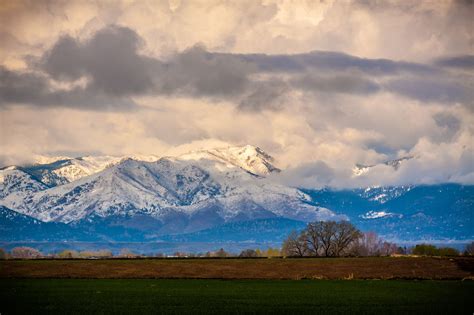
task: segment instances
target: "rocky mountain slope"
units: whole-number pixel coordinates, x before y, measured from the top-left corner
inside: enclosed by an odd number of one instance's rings
[[[88,159],[86,168],[83,159],[65,160],[56,161],[50,164],[2,170],[2,197],[0,204],[42,222],[59,222],[86,228],[99,225],[106,230],[105,226],[120,226],[143,230],[151,236],[174,233],[186,233],[214,227],[225,223],[278,217],[304,221],[344,218],[327,209],[315,206],[307,195],[297,189],[276,184],[266,179],[265,175],[280,170],[272,164],[273,159],[259,148],[244,146],[193,152],[177,157],[165,157],[153,162],[141,161],[130,158],[120,159],[102,159],[100,163],[93,163]],[[52,181],[51,173],[58,176]]]
[[[362,189],[340,190],[328,189],[316,190],[305,190],[320,206],[329,208],[336,212],[343,212],[357,226],[363,230],[376,232],[385,238],[396,241],[424,241],[428,242],[439,241],[449,242],[459,240],[474,240],[474,186],[466,186],[455,184],[439,184],[405,187],[378,187]]]
[[[463,240],[474,239],[474,186],[447,184],[424,186],[363,187],[359,189],[338,190],[330,188],[315,190],[304,190],[279,184],[271,179],[281,171],[276,165],[273,158],[258,147],[240,146],[196,151],[174,157],[108,157],[61,158],[49,160],[46,164],[9,167],[0,169],[0,240],[31,240],[134,241],[202,242],[209,241],[263,242],[267,241],[280,242],[290,230],[302,228],[309,220],[348,219],[363,231],[374,231],[388,239],[399,241],[434,240]],[[354,171],[354,177],[377,170],[372,166],[365,166]],[[409,158],[383,163],[396,169]]]

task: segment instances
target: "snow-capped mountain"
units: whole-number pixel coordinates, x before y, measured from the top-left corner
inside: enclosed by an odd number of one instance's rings
[[[372,186],[363,188],[356,190],[359,195],[364,198],[377,203],[383,204],[392,199],[397,198],[401,196],[410,190],[414,186],[408,185],[402,186]],[[369,173],[377,171],[376,167],[379,166],[391,167],[395,171],[397,171],[403,163],[414,158],[413,156],[408,156],[393,160],[391,160],[382,163],[370,165],[356,164],[352,171],[352,177],[358,177],[368,175]]]
[[[49,163],[41,164],[37,163],[33,165],[30,165],[19,167],[25,172],[29,174],[46,185],[51,187],[65,184],[96,173],[101,171],[112,165],[119,163],[122,159],[121,157],[105,156],[99,156],[95,157],[90,156],[74,158],[65,158],[63,157],[43,159]]]
[[[129,218],[140,216],[148,216],[159,223],[159,230],[176,233],[187,232],[210,227],[227,222],[278,217],[282,217],[304,221],[336,217],[334,213],[327,209],[314,206],[309,197],[297,189],[276,184],[266,179],[264,175],[280,171],[272,163],[273,159],[261,149],[249,146],[196,151],[176,157],[166,157],[153,162],[141,161],[129,158],[119,159],[108,157],[94,159],[82,158],[55,161],[49,164],[31,166],[16,170],[32,183],[28,184],[36,188],[25,198],[18,194],[0,200],[0,204],[28,216],[46,222],[54,222],[73,223],[114,217]]]
[[[299,229],[309,221],[331,219],[349,219],[364,231],[375,231],[388,238],[406,240],[436,238],[468,239],[474,237],[473,220],[473,187],[449,184],[434,186],[382,186],[343,190],[304,190],[279,184],[270,174],[281,172],[274,164],[274,159],[258,147],[240,146],[196,151],[177,156],[161,157],[152,156],[59,158],[47,160],[48,163],[4,168],[0,170],[0,220],[0,240],[22,240],[141,241],[206,240],[236,241],[269,240],[278,242],[293,229]],[[396,169],[409,158],[382,163]],[[362,166],[371,172],[379,169],[374,166]]]
[[[14,193],[20,193],[29,194],[43,190],[47,188],[47,186],[35,179],[29,174],[18,168],[14,166],[11,166],[6,168],[0,169],[0,198],[4,198]]]
[[[392,167],[395,171],[398,170],[401,165],[405,162],[409,160],[415,158],[412,156],[407,156],[397,159],[391,160],[378,164],[367,165],[361,164],[356,164],[354,168],[352,170],[354,178],[355,177],[361,176],[373,170],[373,168],[379,165],[383,165]]]
[[[474,240],[474,186],[467,186],[456,184],[438,184],[436,185],[418,185],[407,187],[381,187],[366,189],[354,189],[338,190],[327,188],[319,190],[304,190],[307,194],[311,195],[318,205],[325,207],[337,212],[343,213],[360,229],[364,231],[373,231],[388,239],[399,241],[419,241],[424,240],[428,242],[432,240]],[[373,198],[385,193],[388,195],[383,197]]]
[[[274,159],[260,148],[248,145],[241,147],[235,147],[221,148],[206,150],[195,151],[179,156],[179,159],[184,160],[201,160],[199,159],[217,160],[226,164],[239,167],[253,174],[264,176],[274,172],[281,172],[278,168],[273,165]]]
[[[72,182],[87,176],[92,175],[128,159],[140,161],[153,162],[161,158],[154,155],[130,155],[128,156],[89,156],[73,158],[63,156],[53,157],[38,156],[35,164],[20,167],[16,167],[29,174],[44,184],[51,187],[61,185]],[[195,151],[184,154],[177,157],[166,157],[169,159],[192,160],[199,160],[203,159],[214,160],[218,160],[226,164],[232,165],[243,169],[253,174],[264,176],[272,172],[279,172],[280,170],[272,164],[274,159],[258,147],[247,145],[245,146],[239,146]]]

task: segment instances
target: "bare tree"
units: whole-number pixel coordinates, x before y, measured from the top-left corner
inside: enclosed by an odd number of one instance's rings
[[[214,253],[214,257],[218,257],[223,258],[227,257],[230,255],[222,248],[219,249],[219,250]]]
[[[307,246],[308,250],[312,256],[319,256],[322,246],[321,238],[323,229],[323,226],[324,222],[313,222],[308,224],[306,230],[304,231],[306,238]]]
[[[243,250],[240,254],[239,257],[249,258],[252,257],[258,257],[258,255],[256,251],[252,249],[245,249],[247,250]]]
[[[376,256],[380,255],[381,240],[379,238],[376,233],[372,232],[364,232],[361,236],[354,244],[352,248],[352,254],[359,256]]]
[[[284,242],[283,244],[282,251],[283,252],[285,256],[304,256],[307,254],[308,250],[307,251],[306,237],[303,233],[299,234],[295,231],[292,231],[288,237]]]
[[[284,242],[282,252],[287,256],[338,256],[347,254],[361,236],[362,234],[357,228],[347,221],[334,222],[336,221],[321,221],[309,223],[306,228],[299,234],[294,230]]]
[[[474,255],[474,242],[472,242],[467,245],[466,244],[465,253],[466,255],[470,255],[470,256]]]
[[[375,232],[367,232],[360,238],[363,240],[366,251],[366,255],[369,256],[376,256],[380,255],[381,245],[382,247],[382,241]]]
[[[363,234],[353,225],[347,221],[342,221],[335,224],[335,232],[333,237],[334,243],[333,255],[340,256],[346,252],[354,242],[356,242]]]
[[[335,244],[334,242],[335,236],[337,232],[337,223],[334,221],[327,221],[325,222],[320,222],[322,225],[322,229],[320,238],[322,250],[323,250],[323,255],[326,256],[334,256],[335,254]]]
[[[351,249],[351,253],[357,256],[388,256],[399,252],[399,249],[395,243],[391,243],[383,240],[374,232],[367,232],[362,234],[359,238],[353,245]]]
[[[395,243],[387,242],[386,241],[382,243],[381,250],[381,255],[388,256],[395,254],[398,252],[398,247]]]

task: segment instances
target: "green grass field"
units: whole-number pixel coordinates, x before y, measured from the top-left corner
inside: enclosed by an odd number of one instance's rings
[[[472,314],[474,310],[474,282],[468,281],[347,280],[198,280],[177,279],[173,280],[133,279],[0,279],[0,314],[33,313],[59,313],[63,314],[76,313],[88,314],[93,313],[189,313],[197,314],[279,313],[302,314],[352,314],[356,313],[389,314],[425,313],[436,314]]]

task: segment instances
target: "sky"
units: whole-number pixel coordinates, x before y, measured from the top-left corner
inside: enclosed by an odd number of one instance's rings
[[[286,171],[275,179],[299,187],[360,187],[367,185],[431,184],[445,182],[474,184],[474,1],[376,1],[315,1],[178,1],[88,1],[0,0],[0,165],[31,163],[37,156],[132,155],[172,155],[205,148],[250,144],[260,147],[274,157],[278,166]],[[396,170],[381,163],[369,174],[354,179],[352,170],[355,164],[373,165],[408,156],[413,157]]]

